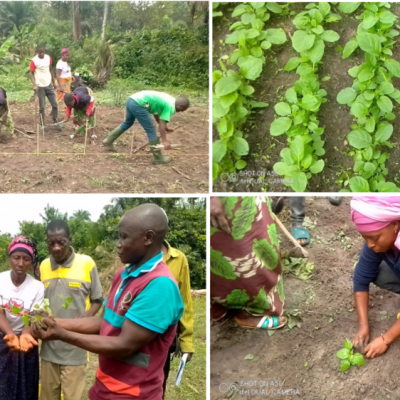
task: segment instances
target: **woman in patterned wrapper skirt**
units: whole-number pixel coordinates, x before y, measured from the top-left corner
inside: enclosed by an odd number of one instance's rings
[[[236,310],[235,319],[238,324],[246,328],[277,329],[285,326],[287,319],[282,316],[284,301],[284,295],[280,254],[278,237],[275,224],[273,220],[270,199],[260,196],[247,197],[212,197],[210,210],[211,228],[211,318],[218,321],[225,316],[228,310]]]

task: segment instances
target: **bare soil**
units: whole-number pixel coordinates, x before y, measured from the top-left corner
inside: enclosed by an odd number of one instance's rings
[[[271,137],[269,133],[270,126],[275,117],[274,106],[299,77],[294,71],[286,72],[283,69],[289,59],[297,55],[291,44],[290,35],[294,34],[296,28],[292,23],[292,17],[271,14],[271,18],[266,24],[266,28],[283,28],[289,40],[283,46],[274,46],[265,52],[267,60],[260,78],[255,83],[255,99],[269,103],[269,107],[257,112],[252,119],[247,121],[245,130],[250,147],[246,170],[260,174],[265,171],[267,183],[263,185],[255,183],[241,182],[241,178],[235,183],[214,182],[214,191],[257,192],[265,191],[272,192],[292,191],[282,184],[268,178],[268,172],[273,172],[273,165],[281,160],[279,153],[286,145],[286,136]],[[341,21],[328,24],[326,29],[334,30],[341,36],[337,43],[326,43],[325,54],[318,74],[321,79],[329,75],[330,81],[321,82],[321,88],[327,91],[327,102],[321,106],[318,116],[321,126],[325,127],[323,138],[325,142],[325,168],[321,173],[313,176],[308,185],[307,192],[338,192],[341,188],[335,182],[346,172],[351,172],[354,165],[352,157],[347,154],[351,149],[344,141],[351,129],[352,121],[348,106],[338,104],[336,100],[337,94],[343,89],[352,85],[354,79],[347,74],[349,69],[364,62],[363,52],[357,51],[345,61],[335,48],[342,47],[355,35],[360,21],[354,18],[361,12],[358,11],[351,16],[347,16],[337,11],[336,6],[331,5],[333,11],[343,16]],[[229,24],[220,18],[214,25],[214,68],[218,67],[216,63],[219,56],[232,53],[233,46],[221,46],[220,40],[227,36]],[[388,181],[399,180],[399,165],[400,149],[396,147],[388,151],[391,159],[386,165],[389,170]],[[398,117],[393,122],[394,132],[390,141],[395,144],[400,140],[400,133]],[[298,3],[290,5],[290,11],[302,12],[307,3]],[[400,62],[400,44],[398,40],[393,50],[393,58]],[[400,3],[391,3],[391,11],[400,17]],[[230,5],[222,10],[229,19],[235,5]],[[400,79],[394,78],[394,86],[400,89]],[[398,116],[399,106],[395,103],[394,113]]]
[[[51,126],[46,127],[44,135],[39,133],[39,155],[37,155],[37,137],[36,133],[30,135],[30,139],[16,132],[16,139],[2,135],[0,142],[0,193],[208,193],[209,160],[208,109],[204,107],[193,107],[182,113],[178,113],[171,118],[170,128],[178,128],[168,136],[170,143],[183,145],[179,149],[163,152],[173,158],[168,165],[153,165],[149,146],[139,149],[147,143],[147,137],[141,126],[136,122],[130,130],[122,135],[116,143],[117,154],[109,153],[102,144],[109,132],[124,121],[124,109],[114,107],[96,106],[97,119],[96,140],[88,137],[85,156],[84,152],[85,134],[77,135],[73,140],[69,137],[73,132],[72,121],[64,125],[62,132]],[[37,125],[34,103],[10,104],[15,127],[23,131],[36,131]],[[49,107],[46,111],[46,123],[51,123]],[[65,112],[60,110],[59,121],[65,117]],[[132,138],[134,134],[133,152],[130,156]]]
[[[346,338],[352,340],[357,330],[357,318],[352,295],[352,283],[353,267],[359,256],[363,243],[361,236],[357,233],[350,218],[349,198],[345,199],[340,207],[331,206],[327,198],[307,198],[306,216],[317,223],[315,229],[310,231],[311,243],[308,247],[311,262],[315,263],[314,273],[310,280],[302,281],[290,276],[284,277],[285,311],[297,309],[301,311],[302,327],[287,328],[277,331],[270,337],[266,331],[245,329],[236,325],[233,319],[228,317],[221,321],[211,323],[211,400],[229,399],[298,398],[306,400],[367,400],[400,399],[397,368],[400,355],[400,344],[396,341],[383,356],[365,361],[365,367],[351,367],[347,373],[340,372],[338,359],[335,354],[343,347]],[[400,309],[400,297],[371,285],[369,314],[371,338],[375,338],[392,326]],[[292,248],[284,235],[280,234],[282,253]],[[280,217],[286,227],[290,227],[287,208]],[[227,385],[231,385],[250,392],[226,392]],[[293,389],[293,395],[276,395],[278,389]],[[249,353],[255,357],[251,360],[244,360]],[[268,390],[269,394],[252,391]],[[270,386],[271,381],[278,386]],[[268,387],[262,386],[267,381]]]

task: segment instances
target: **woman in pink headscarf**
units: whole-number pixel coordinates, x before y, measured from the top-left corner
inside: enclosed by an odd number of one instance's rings
[[[56,76],[58,84],[57,91],[57,101],[59,109],[65,109],[64,98],[64,93],[71,93],[71,83],[75,80],[71,72],[71,68],[68,63],[69,55],[69,50],[64,48],[61,52],[61,59],[57,62],[56,69]]]
[[[365,241],[359,260],[356,266],[353,280],[354,286],[354,297],[358,316],[359,328],[352,343],[356,346],[366,346],[364,352],[367,358],[373,358],[385,353],[393,341],[400,337],[400,319],[390,329],[369,343],[370,335],[368,319],[369,286],[372,282],[379,287],[400,294],[400,197],[394,196],[355,196],[351,202],[351,215],[353,222]]]
[[[44,299],[44,285],[27,273],[31,268],[35,269],[38,264],[38,255],[35,244],[25,236],[19,236],[12,241],[8,249],[10,270],[0,273],[0,399],[15,400],[38,400],[39,365],[38,343],[32,335],[30,327],[24,325],[23,316],[42,306]]]

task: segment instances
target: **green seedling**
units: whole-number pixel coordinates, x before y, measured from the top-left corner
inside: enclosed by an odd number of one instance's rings
[[[259,78],[266,61],[264,52],[269,50],[273,45],[280,45],[286,42],[287,38],[283,29],[264,29],[265,23],[270,19],[271,13],[280,14],[287,11],[287,7],[271,2],[245,2],[236,6],[232,14],[232,18],[237,19],[230,27],[231,33],[226,37],[225,44],[232,45],[236,47],[230,55],[222,56],[219,60],[220,70],[215,70],[212,75],[214,87],[213,100],[213,121],[216,125],[219,135],[219,139],[213,143],[213,178],[214,182],[222,173],[231,173],[246,167],[247,163],[241,158],[249,154],[249,145],[243,133],[244,124],[254,111],[269,106],[264,102],[255,101],[254,96],[255,89],[251,84]]]
[[[346,339],[344,346],[344,348],[337,352],[336,355],[341,361],[340,364],[340,370],[343,372],[347,371],[352,365],[354,366],[356,365],[361,366],[365,364],[364,359],[361,353],[354,353],[353,345],[350,340]]]
[[[289,147],[281,151],[281,161],[274,165],[274,171],[285,179],[285,185],[297,192],[304,192],[307,186],[308,181],[313,175],[322,172],[325,166],[324,160],[318,158],[325,154],[324,143],[321,137],[325,130],[320,124],[317,116],[322,104],[326,102],[327,92],[319,86],[318,65],[322,63],[326,43],[332,43],[339,40],[339,34],[332,30],[327,30],[323,27],[328,23],[339,21],[342,17],[331,12],[331,6],[327,2],[307,4],[306,11],[301,12],[294,18],[293,23],[297,29],[292,38],[292,45],[298,56],[291,58],[285,66],[284,70],[288,72],[294,70],[301,77],[294,85],[285,92],[285,99],[275,105],[276,116],[270,127],[270,134],[274,136],[287,135]],[[329,80],[329,77],[323,77],[321,81]]]
[[[387,182],[385,178],[389,172],[385,165],[390,155],[383,150],[394,146],[388,141],[392,137],[394,128],[391,122],[395,117],[393,110],[393,102],[400,103],[400,91],[394,87],[392,82],[394,77],[400,77],[400,63],[392,58],[395,42],[394,38],[399,35],[399,31],[394,29],[397,25],[397,18],[390,10],[390,3],[372,3],[348,3],[354,6],[341,6],[341,11],[348,14],[353,12],[362,4],[364,8],[363,12],[358,18],[361,22],[357,30],[357,35],[348,42],[344,48],[342,55],[343,59],[349,58],[358,48],[365,53],[365,63],[352,67],[348,72],[354,79],[353,85],[340,91],[337,97],[337,103],[350,107],[350,113],[354,118],[351,132],[347,136],[347,141],[354,150],[352,154],[355,163],[353,170],[355,175],[349,179],[349,190],[342,191],[363,192],[396,192],[400,191],[395,183]]]

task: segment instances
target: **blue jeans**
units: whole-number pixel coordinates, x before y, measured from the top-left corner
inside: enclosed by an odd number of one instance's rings
[[[136,119],[144,129],[148,137],[148,141],[154,141],[158,138],[154,126],[153,121],[149,112],[145,107],[139,105],[136,101],[131,98],[129,98],[126,105],[126,119],[120,126],[123,131],[128,130],[134,123]]]

